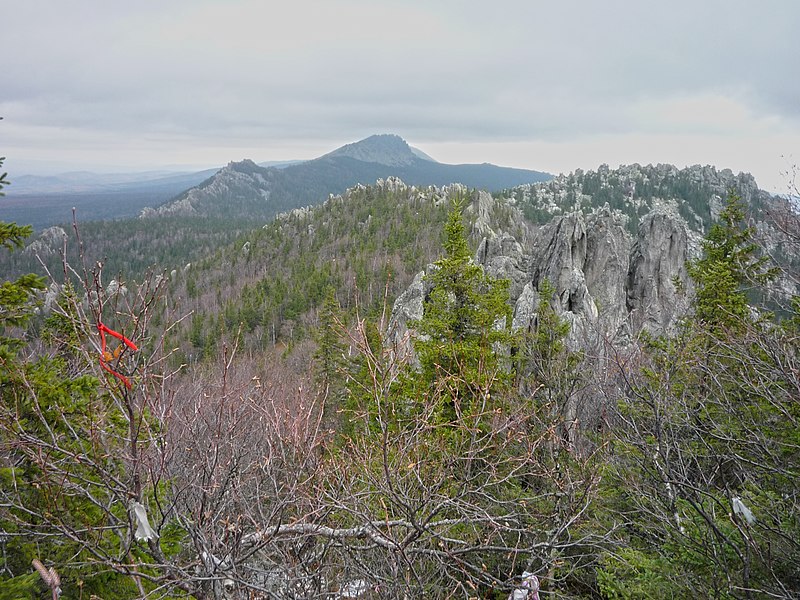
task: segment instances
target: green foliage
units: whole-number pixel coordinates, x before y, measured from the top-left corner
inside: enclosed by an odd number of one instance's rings
[[[731,326],[746,319],[749,313],[747,290],[765,283],[775,276],[775,270],[765,267],[769,257],[757,257],[758,246],[753,242],[753,229],[743,225],[745,219],[744,206],[739,197],[731,192],[719,221],[711,227],[703,243],[703,257],[688,264],[689,272],[696,284],[695,318],[711,327]]]
[[[361,186],[310,210],[289,213],[241,237],[235,242],[192,266],[184,279],[178,278],[174,293],[190,300],[185,306],[197,315],[175,330],[185,355],[194,354],[190,346],[205,338],[197,328],[199,321],[219,316],[220,335],[227,336],[241,328],[245,345],[256,351],[291,343],[295,344],[310,337],[330,286],[336,290],[344,324],[350,323],[357,313],[362,317],[377,317],[383,309],[385,299],[399,293],[411,280],[421,264],[434,259],[438,250],[435,237],[446,217],[447,209],[441,194],[409,188],[392,189],[378,186]]]
[[[651,554],[632,548],[622,548],[617,553],[605,555],[597,572],[598,586],[603,598],[610,600],[669,599],[682,597],[677,589],[673,573],[674,565],[656,554]]]
[[[555,288],[549,280],[543,279],[539,286],[539,299],[537,307],[537,318],[533,330],[527,333],[520,353],[521,369],[532,377],[534,387],[540,385],[549,390],[557,389],[564,381],[564,376],[575,376],[575,368],[582,358],[580,353],[567,351],[566,338],[570,330],[569,323],[559,318],[553,307],[553,303],[557,301]]]
[[[511,312],[507,280],[497,280],[486,274],[481,266],[474,264],[465,235],[461,214],[462,206],[458,201],[452,207],[445,227],[444,256],[437,261],[426,279],[433,288],[424,303],[423,318],[411,326],[418,331],[413,344],[420,363],[420,371],[417,385],[424,387],[443,385],[448,389],[450,399],[447,406],[442,407],[442,418],[446,420],[453,418],[456,412],[472,410],[482,396],[501,392],[509,382],[509,362],[505,353],[509,352],[517,337],[511,332]]]
[[[0,580],[0,600],[37,600],[42,597],[42,591],[43,585],[38,574],[36,572]]]
[[[19,347],[21,341],[13,330],[24,326],[29,319],[36,301],[36,293],[44,287],[43,279],[33,274],[24,274],[13,281],[5,280],[0,286],[0,360],[8,360]],[[10,250],[14,248],[21,248],[26,237],[30,235],[31,231],[30,227],[22,227],[12,223],[0,222],[0,246]]]
[[[344,350],[344,346],[341,340],[341,336],[343,325],[343,316],[333,285],[326,289],[324,301],[320,310],[319,323],[316,336],[317,348],[315,356],[319,379],[324,387],[328,387],[337,379],[342,363],[342,354]]]
[[[315,332],[316,350],[314,354],[315,376],[325,395],[325,418],[327,423],[336,424],[336,416],[341,406],[346,386],[346,375],[347,361],[344,355],[346,349],[342,340],[345,318],[336,296],[336,289],[330,285],[326,290],[324,300],[319,312],[319,324]]]

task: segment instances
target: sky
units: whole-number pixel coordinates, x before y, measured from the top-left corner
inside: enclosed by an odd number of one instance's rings
[[[548,0],[145,0],[122,2],[103,0],[0,0],[0,152],[12,182],[14,174],[49,174],[71,170],[120,171],[211,168],[248,157],[254,161],[309,159],[376,133],[395,133],[442,163],[490,163],[557,173],[634,163],[706,164],[753,173],[762,189],[786,192],[790,168],[800,160],[800,8],[798,0]]]

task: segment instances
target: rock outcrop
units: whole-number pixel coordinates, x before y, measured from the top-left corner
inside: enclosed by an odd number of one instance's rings
[[[36,256],[46,257],[63,251],[67,237],[65,230],[57,225],[43,230],[35,240],[25,247],[25,253]]]
[[[567,343],[574,348],[601,348],[608,343],[627,345],[641,330],[654,335],[670,333],[687,309],[691,283],[685,264],[692,257],[689,226],[677,212],[656,208],[641,218],[636,238],[629,232],[627,216],[606,206],[587,212],[578,210],[555,218],[545,225],[518,230],[521,240],[506,231],[492,229],[493,202],[501,202],[481,193],[471,209],[476,221],[472,231],[482,236],[475,258],[493,277],[510,279],[510,296],[514,306],[513,327],[530,331],[536,324],[540,299],[539,288],[546,279],[556,289],[552,305],[558,315],[571,324]],[[418,274],[411,285],[395,302],[391,321],[390,336],[396,347],[402,346],[409,322],[422,317],[424,300],[429,291],[423,272]],[[509,220],[518,226],[525,221],[519,212],[506,206],[506,210],[516,211]]]
[[[634,330],[642,329],[654,333],[665,333],[671,330],[679,317],[688,310],[688,296],[685,292],[691,284],[685,265],[689,257],[688,232],[686,226],[673,216],[662,213],[650,213],[643,218],[640,224],[638,236],[631,253],[626,290],[626,307],[630,314]]]

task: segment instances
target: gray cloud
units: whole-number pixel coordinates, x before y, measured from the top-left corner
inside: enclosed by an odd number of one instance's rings
[[[397,132],[415,142],[575,142],[596,137],[673,133],[724,135],[726,126],[734,133],[769,136],[778,128],[795,140],[800,136],[800,82],[793,72],[799,51],[800,7],[794,0],[656,3],[615,0],[599,3],[578,2],[370,1],[366,0],[273,2],[251,0],[114,3],[92,0],[63,3],[28,0],[7,5],[0,44],[4,64],[0,114],[4,115],[2,153],[35,159],[37,140],[51,134],[52,143],[39,149],[40,156],[78,148],[82,160],[113,158],[118,165],[139,158],[140,149],[129,155],[126,144],[145,148],[150,139],[152,164],[190,162],[198,156],[197,145],[220,148],[219,163],[231,159],[221,155],[230,148],[272,152],[297,140],[308,140],[310,145],[339,144],[374,132]],[[181,152],[180,141],[191,144]]]

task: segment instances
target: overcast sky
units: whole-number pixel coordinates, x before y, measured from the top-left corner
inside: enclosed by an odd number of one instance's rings
[[[257,161],[311,158],[375,133],[395,133],[443,163],[485,162],[554,172],[625,163],[706,164],[753,172],[762,188],[785,192],[785,171],[800,158],[800,0],[473,1],[469,0],[139,0],[130,3],[111,0],[0,0],[0,151],[10,175],[75,170],[137,170],[165,167],[212,168],[247,157]]]

